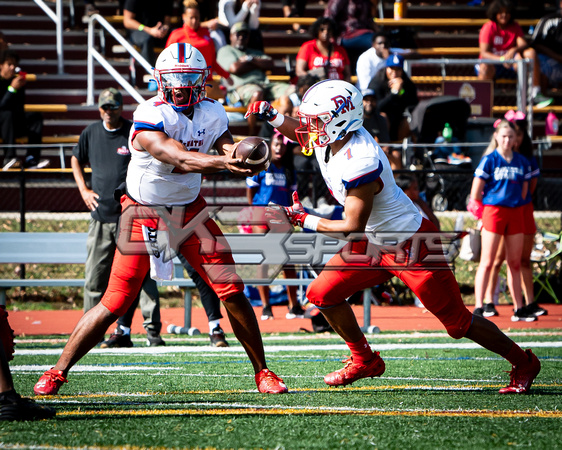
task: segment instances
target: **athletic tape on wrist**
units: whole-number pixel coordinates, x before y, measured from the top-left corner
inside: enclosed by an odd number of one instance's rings
[[[303,228],[310,229],[308,230],[316,231],[318,226],[318,224],[321,219],[321,217],[308,214],[305,219],[303,224]]]
[[[285,119],[284,115],[278,113],[273,120],[269,121],[268,123],[275,128],[277,128],[283,124]]]

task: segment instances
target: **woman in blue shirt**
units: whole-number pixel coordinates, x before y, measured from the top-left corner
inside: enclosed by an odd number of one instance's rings
[[[490,281],[490,274],[502,237],[505,241],[506,255],[508,270],[508,285],[515,307],[512,321],[535,321],[536,317],[527,313],[523,301],[521,287],[521,261],[524,239],[524,228],[523,205],[527,197],[530,175],[529,164],[526,158],[513,150],[516,142],[516,129],[513,123],[503,119],[496,127],[492,140],[496,148],[490,154],[485,154],[476,170],[471,191],[471,198],[468,208],[478,219],[482,218],[482,247],[480,263],[475,278],[475,314],[482,314],[485,291]]]
[[[521,264],[522,286],[526,304],[525,308],[527,312],[535,316],[547,314],[547,310],[539,306],[535,300],[534,293],[531,254],[534,247],[534,238],[537,230],[534,218],[534,212],[532,198],[536,188],[540,171],[537,160],[533,155],[532,143],[527,131],[528,125],[525,114],[521,112],[507,111],[505,117],[516,125],[516,143],[514,149],[528,160],[530,169],[529,191],[523,202],[524,240]],[[494,296],[499,272],[505,258],[505,244],[503,239],[499,247],[490,276],[490,282],[486,291],[483,314],[485,318],[498,314],[492,303]]]
[[[270,202],[283,206],[292,206],[292,192],[296,190],[296,177],[292,157],[292,153],[287,151],[288,139],[275,130],[271,140],[272,162],[267,170],[246,179],[248,204],[255,206],[267,206]],[[287,292],[289,307],[289,311],[286,316],[287,319],[304,318],[304,311],[297,300],[297,286],[287,286]],[[263,306],[261,320],[273,319],[270,301],[270,293],[269,286],[257,286]],[[285,278],[296,278],[296,271],[292,268],[283,268]],[[267,231],[267,227],[257,226],[252,226],[252,233],[263,233]],[[265,276],[269,267],[263,264],[258,270],[258,276]]]

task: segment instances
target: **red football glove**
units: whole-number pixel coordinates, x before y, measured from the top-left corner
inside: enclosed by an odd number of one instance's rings
[[[305,211],[303,206],[299,199],[298,194],[295,190],[292,195],[293,205],[290,207],[282,207],[289,220],[293,226],[303,227],[304,221],[308,215]]]
[[[272,107],[270,103],[266,101],[258,101],[253,103],[249,106],[247,111],[244,116],[246,120],[251,114],[256,115],[259,120],[265,120],[269,122],[274,120],[278,116],[278,111]]]
[[[475,218],[479,220],[482,218],[483,210],[483,205],[482,201],[476,200],[471,198],[467,206],[467,211],[469,211]]]

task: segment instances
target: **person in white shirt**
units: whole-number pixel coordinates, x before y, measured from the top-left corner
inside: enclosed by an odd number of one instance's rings
[[[372,47],[367,50],[360,55],[357,61],[356,67],[357,81],[356,87],[361,91],[362,91],[368,88],[372,79],[378,71],[380,69],[386,66],[386,59],[389,57],[391,53],[395,53],[395,49],[390,49],[390,40],[387,34],[383,32],[378,32],[374,34]]]
[[[129,143],[131,158],[126,180],[127,192],[121,197],[122,213],[120,224],[120,237],[107,289],[99,304],[87,312],[78,323],[55,366],[44,373],[34,387],[36,395],[54,395],[65,382],[69,369],[98,343],[105,330],[127,309],[139,292],[142,282],[150,268],[150,257],[145,246],[154,242],[145,238],[146,231],[153,234],[169,232],[171,249],[182,254],[190,264],[215,291],[227,311],[234,333],[246,351],[254,369],[258,391],[264,393],[286,393],[287,388],[282,379],[268,370],[258,323],[252,307],[243,293],[244,284],[236,272],[232,252],[220,229],[206,208],[206,202],[200,194],[202,174],[228,170],[237,175],[248,176],[253,172],[241,166],[241,160],[233,156],[237,147],[228,128],[226,112],[220,103],[205,97],[205,85],[210,70],[201,53],[190,44],[178,43],[167,47],[158,58],[154,72],[158,85],[158,95],[140,104],[135,112]],[[218,155],[208,154],[211,148],[217,149]]]
[[[451,337],[458,339],[465,337],[506,358],[513,365],[510,384],[499,393],[526,393],[540,370],[540,362],[531,350],[524,351],[494,324],[482,317],[473,316],[464,305],[455,277],[445,260],[439,232],[429,220],[423,218],[412,202],[396,184],[387,157],[375,140],[363,127],[362,95],[355,86],[340,80],[324,80],[311,87],[305,94],[299,109],[299,120],[280,114],[265,101],[251,104],[247,114],[254,114],[266,120],[289,139],[296,140],[307,150],[313,149],[323,176],[333,196],[344,207],[345,219],[330,220],[307,213],[294,193],[292,207],[270,207],[268,213],[272,224],[285,220],[296,226],[349,240],[348,244],[329,261],[315,280],[310,284],[306,294],[309,301],[320,309],[334,330],[344,339],[352,354],[343,368],[325,376],[323,381],[330,386],[348,385],[361,378],[381,376],[385,370],[385,364],[379,354],[371,349],[346,298],[358,291],[381,284],[395,276],[399,277],[414,293],[429,311],[439,319]]]

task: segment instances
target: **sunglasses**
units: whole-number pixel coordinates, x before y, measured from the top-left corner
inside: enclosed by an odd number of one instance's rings
[[[102,109],[105,111],[109,110],[114,111],[119,110],[120,106],[118,105],[113,105],[105,104],[107,105],[102,105],[101,108]]]

